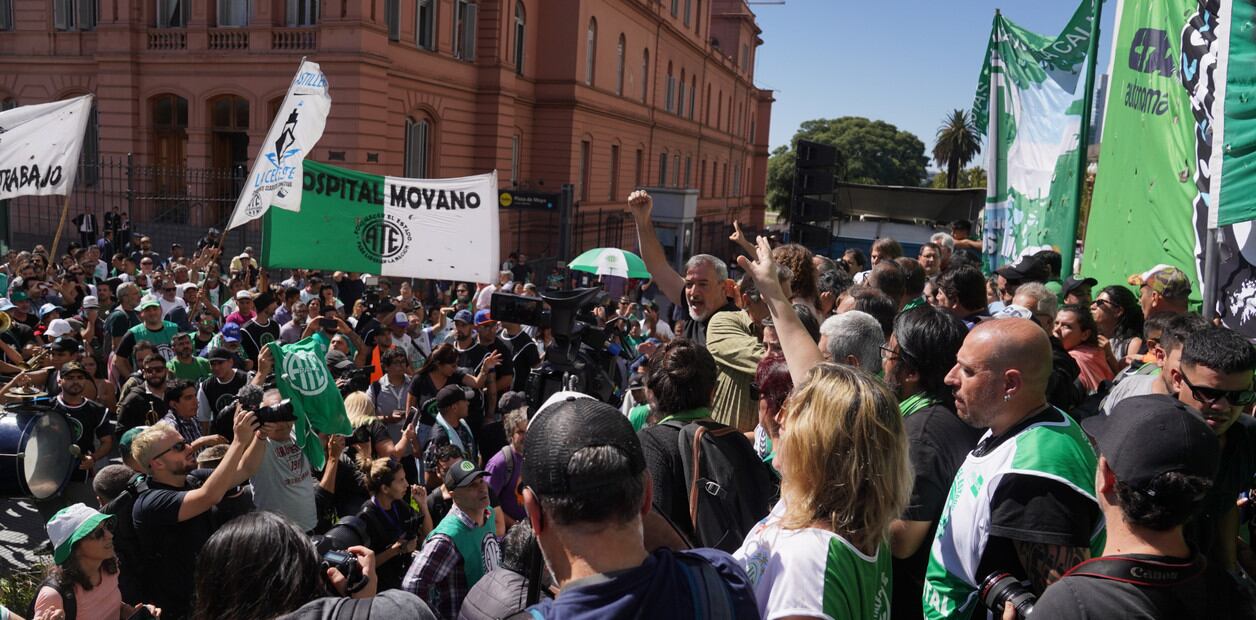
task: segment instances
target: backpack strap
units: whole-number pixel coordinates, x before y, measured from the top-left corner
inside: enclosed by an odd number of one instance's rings
[[[691,472],[688,496],[690,521],[696,529],[698,505],[698,483],[700,476],[700,469],[703,436],[707,433],[707,428],[699,424],[695,431],[691,449]],[[681,439],[685,436],[682,430]]]
[[[35,588],[35,593],[27,610],[27,618],[35,618],[35,607],[39,592],[45,587],[51,588],[59,594],[62,600],[62,607],[64,614],[64,620],[75,620],[77,613],[77,604],[73,584],[64,584],[60,579],[60,575],[54,571],[42,580],[40,584]]]
[[[734,605],[726,583],[715,567],[701,558],[678,553],[675,557],[691,588],[691,594],[695,617],[704,618],[732,618],[736,616]]]
[[[334,613],[330,614],[331,620],[369,620],[373,599],[374,598],[356,599],[346,597],[341,599],[336,605]]]

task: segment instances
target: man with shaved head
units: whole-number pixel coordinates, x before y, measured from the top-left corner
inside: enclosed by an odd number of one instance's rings
[[[1048,404],[1046,393],[1052,366],[1051,346],[1045,331],[1032,320],[1012,318],[979,323],[967,336],[945,381],[954,393],[957,416],[971,426],[988,429],[955,476],[930,553],[923,599],[925,618],[970,618],[979,604],[977,593],[986,577],[1005,572],[1026,583],[1038,594],[1072,567],[1102,550],[1104,527],[1094,488],[1097,458],[1080,426],[1069,416]]]

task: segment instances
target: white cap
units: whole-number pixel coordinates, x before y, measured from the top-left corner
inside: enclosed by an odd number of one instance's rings
[[[251,292],[247,290],[241,290],[236,293],[235,298],[236,300],[247,299],[251,300],[254,298]]]
[[[82,304],[82,309],[98,309],[100,306],[97,296],[89,295],[84,298]]]
[[[49,324],[45,331],[45,335],[50,338],[57,338],[69,334],[73,331],[72,327],[66,319],[54,319]]]

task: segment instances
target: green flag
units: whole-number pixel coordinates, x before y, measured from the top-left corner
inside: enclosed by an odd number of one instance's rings
[[[295,433],[298,442],[314,469],[322,469],[325,461],[324,449],[316,433],[351,435],[353,430],[334,378],[326,366],[326,344],[312,336],[284,347],[275,342],[269,343],[274,361],[274,370],[277,386],[283,397],[291,400],[297,419]]]
[[[1054,38],[1031,32],[996,14],[972,112],[979,129],[987,132],[989,181],[984,220],[984,251],[987,269],[996,268],[1023,255],[1045,249],[1054,249],[1070,261],[1076,233],[1071,229],[1078,206],[1076,191],[1080,160],[1079,138],[1082,120],[1087,118],[1085,107],[1085,72],[1094,19],[1096,0],[1083,0],[1064,29]]]

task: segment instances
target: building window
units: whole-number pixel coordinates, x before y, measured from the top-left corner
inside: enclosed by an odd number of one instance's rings
[[[688,28],[691,24],[691,18],[692,0],[684,0],[683,25]]]
[[[597,36],[597,24],[596,19],[591,18],[588,26],[586,40],[585,75],[585,81],[587,85],[592,86],[595,79]]]
[[[155,0],[156,4],[156,16],[155,27],[160,28],[181,28],[186,27],[189,8],[190,0]]]
[[[95,29],[97,18],[97,0],[53,0],[54,12],[54,25],[57,30],[64,31],[89,31]],[[0,30],[8,30],[12,28],[12,21],[11,1],[0,1]]]
[[[684,183],[683,187],[687,188],[691,187],[692,175],[692,160],[691,156],[686,156],[684,167]]]
[[[705,100],[704,123],[708,125],[710,124],[710,114],[711,92],[711,85],[708,83],[706,87]]]
[[[428,178],[428,165],[430,157],[431,123],[426,119],[419,119],[407,118],[405,129],[404,166],[404,175],[408,178]]]
[[[252,4],[250,0],[217,0],[217,25],[220,27],[243,27],[248,25]]]
[[[678,85],[678,94],[675,112],[680,116],[684,117],[685,103],[686,98],[685,94],[686,86],[685,70],[682,68]]]
[[[659,157],[658,180],[658,187],[665,187],[666,183],[668,166],[668,161],[667,152],[662,152]]]
[[[165,94],[152,98],[150,111],[153,146],[151,164],[161,167],[181,167],[185,164],[188,118],[188,105],[186,99],[172,94]]]
[[[691,86],[689,94],[688,109],[688,116],[691,120],[695,120],[695,105],[697,86],[696,75],[691,78]]]
[[[477,16],[478,5],[468,0],[455,0],[455,16],[453,28],[454,46],[454,56],[459,59],[473,62],[475,58],[475,51]]]
[[[679,13],[679,0],[671,0],[671,14],[673,17],[677,17]]]
[[[634,173],[634,188],[640,188],[643,184],[643,175],[644,153],[642,149],[637,149],[635,154]]]
[[[641,77],[641,99],[643,103],[646,103],[648,99],[650,62],[650,55],[648,49],[644,49],[643,52],[643,57]]]
[[[721,196],[727,196],[729,191],[728,185],[729,183],[729,179],[728,164],[726,161],[723,165],[722,177],[723,179],[723,185],[721,189]]]
[[[514,55],[516,75],[523,75],[523,69],[525,56],[526,26],[526,21],[525,10],[522,2],[517,2],[515,7],[514,48]]]
[[[512,136],[511,153],[510,182],[512,187],[517,186],[520,176],[521,139],[519,135]]]
[[[673,65],[669,62],[667,71],[665,99],[665,109],[669,112],[673,111],[675,88],[675,79],[673,73]]]
[[[13,21],[12,6],[13,0],[0,0],[0,31],[7,31],[13,29]]]
[[[678,155],[672,159],[673,168],[671,176],[672,176],[673,186],[679,188],[681,181],[681,159]]]
[[[417,0],[416,7],[416,46],[422,49],[435,50],[436,42],[436,14],[437,0]]]
[[[716,123],[715,128],[719,128],[723,123],[723,105],[724,99],[721,90],[717,96],[717,112]]]
[[[385,21],[387,26],[389,40],[395,42],[400,41],[400,6],[401,0],[384,0]]]
[[[591,165],[591,142],[582,139],[580,147],[580,155],[578,177],[579,186],[576,190],[580,200],[585,201],[589,200]]]
[[[320,0],[286,0],[286,25],[290,27],[298,27],[313,26],[317,25],[319,17],[319,10]]]
[[[702,7],[702,0],[697,0],[697,9],[695,23],[695,35],[700,35],[700,30],[703,18]]]
[[[625,36],[622,32],[617,43],[617,52],[616,61],[617,65],[616,76],[616,87],[615,91],[617,96],[623,96],[625,65],[625,51],[626,45]]]
[[[701,160],[699,167],[699,182],[698,187],[700,196],[706,195],[706,172],[707,164],[706,160]]]
[[[608,195],[609,195],[609,200],[613,201],[619,198],[619,175],[620,149],[619,145],[611,145],[610,158],[610,179]]]
[[[748,71],[749,67],[749,47],[745,44],[741,44],[741,68]]]
[[[737,197],[741,196],[741,166],[739,164],[734,167],[732,185],[732,192],[733,196]]]

